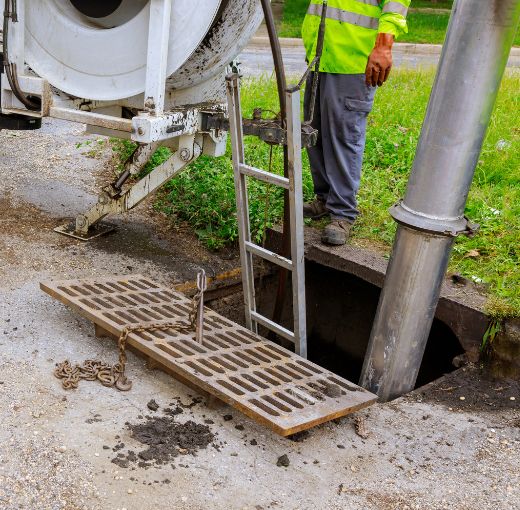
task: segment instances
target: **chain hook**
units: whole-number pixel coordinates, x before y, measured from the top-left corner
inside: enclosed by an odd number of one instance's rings
[[[197,275],[197,285],[198,293],[197,297],[198,301],[198,306],[196,324],[196,341],[200,344],[202,344],[203,340],[204,314],[204,293],[207,288],[207,280],[206,273],[203,268]]]

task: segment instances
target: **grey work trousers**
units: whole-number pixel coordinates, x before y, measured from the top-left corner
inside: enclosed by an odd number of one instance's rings
[[[358,214],[356,197],[360,184],[363,155],[365,146],[367,117],[372,108],[376,88],[365,85],[365,74],[352,75],[320,73],[320,77],[312,126],[319,131],[317,146],[308,149],[309,158],[316,196],[325,203],[333,219],[345,219],[354,222]],[[308,112],[311,96],[312,72],[307,81],[305,96],[305,111]]]

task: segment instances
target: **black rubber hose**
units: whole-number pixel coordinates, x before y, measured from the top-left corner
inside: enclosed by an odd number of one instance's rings
[[[270,0],[261,0],[265,21],[270,42],[277,84],[282,122],[285,122],[286,118],[286,99],[285,94],[287,87],[285,72],[280,42],[278,36],[271,6]]]
[[[273,59],[279,99],[282,127],[286,128],[287,109],[286,106],[286,93],[287,85],[282,53],[271,6],[270,0],[261,0],[263,11],[268,33]],[[280,323],[283,310],[285,304],[288,275],[288,270],[280,267],[279,272],[277,294],[273,314],[273,322]],[[282,238],[281,255],[287,258],[290,258],[291,248],[290,213],[289,204],[289,192],[285,189],[284,198],[283,233]],[[286,145],[284,145],[284,176],[288,178],[288,150]],[[268,338],[272,339],[277,335],[270,333]]]
[[[38,111],[42,108],[40,102],[34,101],[24,95],[20,88],[18,81],[16,64],[10,63],[9,56],[9,18],[14,22],[18,22],[17,13],[17,7],[16,0],[6,0],[3,16],[3,57],[2,57],[5,73],[11,88],[12,92],[15,96],[28,110],[34,111]]]

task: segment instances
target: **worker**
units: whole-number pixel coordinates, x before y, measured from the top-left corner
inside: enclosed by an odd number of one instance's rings
[[[323,50],[319,68],[319,78],[312,126],[320,132],[317,145],[308,149],[311,170],[316,198],[313,202],[304,205],[304,217],[316,219],[330,216],[330,224],[323,230],[322,241],[327,244],[341,245],[346,243],[352,226],[358,215],[356,196],[359,188],[366,134],[367,117],[372,108],[376,88],[383,85],[389,76],[392,65],[392,47],[395,38],[407,31],[406,15],[411,0],[330,0],[325,10],[325,30]],[[308,62],[312,62],[316,54],[320,24],[324,7],[323,0],[311,0],[302,28],[302,34]],[[310,73],[307,83],[305,98],[305,110],[309,112],[311,97],[311,86],[314,73]]]

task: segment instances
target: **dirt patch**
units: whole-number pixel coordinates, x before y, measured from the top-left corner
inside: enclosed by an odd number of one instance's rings
[[[285,454],[278,458],[276,465],[279,467],[287,467],[290,465],[290,461],[288,456]]]
[[[163,410],[164,414],[168,415],[172,417],[173,417],[184,412],[182,408],[183,407],[177,406],[173,407],[170,407],[166,408]]]
[[[125,454],[120,453],[111,461],[121,467],[126,468],[135,463],[142,468],[147,468],[153,465],[162,465],[170,463],[174,458],[180,455],[195,455],[198,450],[205,449],[214,441],[215,435],[207,425],[200,424],[190,420],[184,423],[178,423],[173,416],[146,417],[144,422],[127,425],[131,435],[135,440],[148,447],[138,453],[130,450]]]
[[[467,411],[493,411],[511,409],[520,410],[520,381],[507,380],[494,378],[486,371],[473,365],[469,365],[456,371],[446,375],[441,380],[430,384],[411,394],[408,398],[431,402],[456,409]]]
[[[153,399],[147,403],[147,408],[152,411],[157,411],[159,408],[159,404],[158,406],[157,402]]]
[[[56,225],[56,219],[46,215],[39,209],[31,204],[13,199],[9,193],[7,193],[0,197],[0,224],[2,229],[2,233],[5,237],[9,235],[18,236],[27,239],[33,239],[40,230],[50,229]]]

